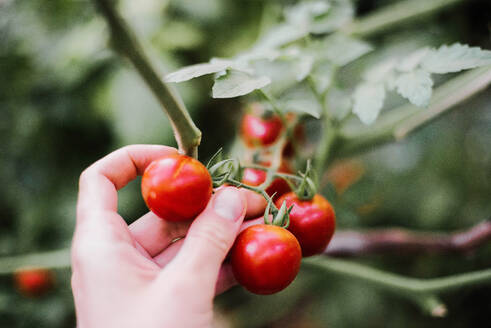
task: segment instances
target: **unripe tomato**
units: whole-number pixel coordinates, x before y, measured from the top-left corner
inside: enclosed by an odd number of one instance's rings
[[[299,241],[302,251],[304,257],[322,253],[325,249],[332,238],[335,228],[335,213],[330,203],[321,195],[317,194],[310,200],[301,201],[293,191],[282,196],[275,202],[277,206],[281,206],[282,202],[286,202],[287,207],[293,206],[290,216],[290,223],[288,230],[292,232]]]
[[[212,193],[212,179],[206,167],[198,161],[190,157],[182,155],[169,155],[161,158],[152,162],[146,169],[143,175],[141,187],[143,197],[149,209],[164,220],[173,221],[182,221],[195,218],[207,205]]]
[[[42,296],[44,294],[52,288],[54,283],[54,277],[52,272],[48,270],[44,269],[22,269],[14,272],[14,278],[17,289],[25,296],[34,297]]]
[[[259,169],[251,168],[247,168],[243,170],[242,182],[245,184],[251,186],[258,186],[265,182],[267,177],[267,172]],[[275,198],[280,196],[292,190],[291,189],[287,182],[281,178],[275,178],[271,183],[266,189],[266,193],[271,196],[276,193]],[[279,168],[277,172],[284,173],[292,173],[292,171],[288,165],[284,161]],[[269,163],[260,163],[265,166],[269,166]]]
[[[248,290],[253,293],[266,295],[275,293],[280,291],[287,287],[295,278],[299,271],[301,259],[301,251],[299,243],[292,233],[283,228],[272,225],[259,224],[251,226],[242,231],[238,236],[231,251],[231,263],[233,272],[237,281]]]
[[[246,145],[250,147],[259,147],[272,145],[277,140],[283,129],[283,125],[281,119],[276,115],[272,115],[264,118],[259,115],[251,114],[244,114],[241,125],[241,136]]]

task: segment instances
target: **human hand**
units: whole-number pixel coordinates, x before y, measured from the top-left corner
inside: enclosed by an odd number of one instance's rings
[[[212,302],[215,294],[224,291],[235,283],[229,264],[221,265],[241,227],[244,216],[258,213],[265,205],[250,192],[232,187],[221,188],[212,197],[207,207],[193,222],[175,223],[162,220],[150,212],[128,226],[117,212],[117,191],[143,172],[148,165],[157,158],[178,152],[173,148],[153,145],[133,145],[117,150],[95,163],[83,172],[80,179],[79,196],[77,207],[77,223],[72,249],[72,285],[79,328],[106,327],[210,327],[213,319]],[[176,242],[172,241],[184,237]]]

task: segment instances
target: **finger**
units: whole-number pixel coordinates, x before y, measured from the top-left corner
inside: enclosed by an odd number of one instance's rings
[[[215,288],[215,294],[217,295],[222,293],[234,286],[237,282],[233,274],[231,266],[229,263],[224,263],[221,267],[219,271],[218,277]],[[162,252],[153,259],[155,263],[161,267],[165,267],[178,253],[184,243],[184,239],[180,239],[169,246],[166,250]]]
[[[248,219],[257,217],[263,214],[267,204],[267,202],[263,196],[253,191],[241,188],[241,192],[244,196],[246,200],[247,204],[247,208],[246,217]]]
[[[154,262],[158,264],[161,267],[165,267],[177,254],[182,246],[185,239],[186,238],[182,238],[177,241],[172,243],[166,248],[153,258]],[[250,226],[264,223],[263,217],[260,217],[253,220],[244,221],[241,225],[239,229],[239,233],[245,229]]]
[[[242,194],[237,188],[231,187],[227,187],[218,191],[210,201],[204,212],[199,215],[191,225],[186,237],[180,250],[172,262],[174,268],[185,274],[187,273],[192,275],[199,274],[199,278],[202,283],[204,289],[209,288],[209,292],[214,293],[214,289],[220,267],[235,239],[245,215],[246,207],[246,202]]]
[[[224,263],[221,267],[219,273],[217,282],[215,288],[215,295],[221,294],[237,284],[237,282],[233,273],[231,264],[229,263]]]
[[[169,246],[163,251],[153,258],[153,260],[158,266],[163,268],[164,267],[177,255],[183,244],[184,240],[185,239],[180,239]]]
[[[155,145],[131,145],[117,150],[96,162],[84,171],[80,177],[79,194],[77,209],[77,217],[79,221],[85,217],[84,213],[92,211],[117,211],[117,191],[144,171],[147,166],[154,160],[163,156],[177,153],[176,149],[170,147]]]
[[[254,225],[260,224],[264,224],[264,219],[262,216],[257,218],[256,219],[244,221],[240,228],[239,233],[246,229],[247,228]],[[270,220],[272,220],[272,216],[270,214]]]
[[[176,238],[184,237],[191,223],[190,221],[182,222],[170,222],[162,219],[153,213],[149,212],[131,224],[129,227],[130,232],[133,237],[146,251],[151,257],[156,256],[169,246]]]

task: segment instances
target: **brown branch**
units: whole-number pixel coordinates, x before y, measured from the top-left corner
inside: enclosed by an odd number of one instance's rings
[[[450,233],[449,234],[426,232],[418,232],[401,229],[377,229],[366,231],[353,231],[343,230],[336,232],[328,248],[325,252],[326,255],[342,257],[353,257],[362,255],[395,253],[399,254],[434,253],[448,253],[459,252],[464,253],[472,250],[490,241],[491,241],[491,219],[476,225],[465,231]]]

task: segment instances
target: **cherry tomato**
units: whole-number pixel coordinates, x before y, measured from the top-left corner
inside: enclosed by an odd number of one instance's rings
[[[299,271],[301,259],[301,248],[295,236],[285,229],[277,226],[271,225],[260,224],[251,226],[242,231],[238,236],[231,251],[231,263],[233,272],[237,281],[248,290],[253,293],[266,295],[275,293],[280,291],[287,287],[295,278]]]
[[[22,269],[15,272],[14,277],[15,283],[17,288],[23,295],[31,297],[36,297],[41,296],[51,289],[54,283],[54,277],[51,271],[44,269]]]
[[[252,186],[258,186],[265,182],[267,177],[267,172],[259,169],[250,168],[246,168],[243,172],[242,182],[247,185]],[[276,193],[275,198],[280,196],[292,190],[291,189],[287,182],[281,178],[275,178],[271,183],[265,190],[267,194],[271,196]],[[292,171],[288,165],[284,161],[279,168],[277,172],[284,173],[291,173]],[[269,163],[260,163],[264,166],[269,166]]]
[[[241,132],[242,138],[247,146],[252,147],[268,146],[273,144],[277,140],[283,129],[283,125],[281,120],[278,116],[273,114],[269,117],[262,117],[259,115],[249,113],[244,115],[241,125]]]
[[[183,221],[195,218],[206,206],[212,194],[212,180],[210,175],[205,166],[198,161],[190,157],[182,155],[169,155],[154,161],[147,167],[143,175],[141,187],[143,197],[149,209],[164,220],[173,221]]]
[[[316,194],[313,199],[304,201],[299,199],[294,192],[290,192],[277,199],[275,203],[278,207],[285,201],[288,208],[293,205],[290,215],[290,223],[288,230],[292,232],[298,240],[301,246],[302,254],[304,257],[322,253],[325,249],[332,238],[335,228],[335,213],[330,203],[325,198],[320,195]]]

